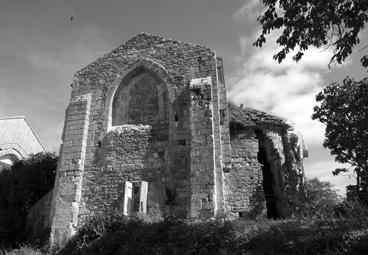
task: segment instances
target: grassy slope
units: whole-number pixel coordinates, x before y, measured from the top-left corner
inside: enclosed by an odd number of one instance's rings
[[[307,219],[271,221],[247,221],[243,220],[231,221],[186,222],[176,221],[164,221],[149,223],[143,220],[135,219],[128,220],[122,217],[114,215],[95,218],[81,228],[78,233],[59,254],[173,254],[315,254],[368,254],[368,218],[312,219]],[[4,254],[29,254],[33,255],[52,254],[38,250],[34,250],[30,247],[24,247]]]
[[[368,254],[368,232],[366,231],[368,224],[368,218],[309,219],[270,221],[247,221],[243,220],[231,221],[188,222],[176,221],[164,221],[153,223],[148,223],[138,219],[132,220],[104,217],[104,219],[93,220],[80,229],[79,233],[64,249],[60,254],[201,254]]]

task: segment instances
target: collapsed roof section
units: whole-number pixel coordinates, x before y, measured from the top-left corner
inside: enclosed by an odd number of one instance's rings
[[[230,102],[228,104],[230,124],[231,126],[236,127],[243,128],[252,127],[256,128],[262,126],[271,126],[283,129],[287,129],[291,127],[290,122],[285,118],[269,113],[251,108],[247,107],[243,108],[242,106],[236,106],[234,103]]]

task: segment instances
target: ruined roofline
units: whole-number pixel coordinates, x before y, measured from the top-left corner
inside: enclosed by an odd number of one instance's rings
[[[193,47],[194,48],[199,48],[204,49],[210,51],[216,56],[216,51],[210,48],[196,44],[188,42],[176,40],[157,35],[150,34],[145,32],[140,32],[142,33],[139,33],[135,36],[124,42],[124,43],[117,47],[111,50],[104,54],[100,57],[94,60],[85,66],[74,73],[74,77],[76,78],[85,70],[94,65],[94,64],[99,62],[113,54],[119,54],[122,50],[124,51],[125,46],[130,44],[134,44],[134,41],[140,38],[152,38],[162,42],[168,42],[175,43],[183,45],[188,45]]]
[[[228,102],[229,112],[229,118],[231,122],[239,124],[244,127],[256,127],[260,125],[266,125],[284,128],[287,129],[291,127],[291,123],[287,119],[272,113],[267,112],[248,107],[243,108],[234,104],[233,102]]]
[[[163,41],[177,42],[178,44],[182,44],[189,45],[194,47],[198,47],[204,49],[209,50],[215,53],[216,51],[208,47],[204,46],[198,44],[185,41],[177,40],[167,37],[159,36],[161,35],[152,34],[144,32],[140,32],[142,33],[138,33],[137,36],[134,37],[127,41],[127,42],[139,36],[154,37],[162,40]]]

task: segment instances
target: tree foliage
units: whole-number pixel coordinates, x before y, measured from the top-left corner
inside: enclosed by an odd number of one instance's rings
[[[341,64],[351,54],[353,49],[360,41],[360,32],[364,29],[365,25],[368,21],[368,0],[307,0],[303,1],[299,0],[260,0],[266,7],[265,11],[258,19],[262,26],[262,31],[254,45],[260,47],[266,42],[266,35],[275,30],[282,30],[282,34],[278,38],[276,42],[281,46],[281,50],[272,57],[281,62],[291,50],[297,50],[297,53],[292,57],[296,62],[300,60],[306,50],[311,46],[319,48],[323,46],[328,46],[333,48],[333,55],[330,61],[329,66],[333,63]],[[364,67],[368,67],[368,55],[361,57],[361,62]]]
[[[303,202],[304,208],[304,213],[308,213],[312,216],[330,216],[334,213],[334,209],[336,205],[337,205],[341,202],[341,198],[338,194],[334,186],[330,182],[326,182],[320,181],[317,177],[312,179],[307,179],[305,185],[306,183],[307,194],[306,198]]]
[[[53,188],[58,158],[54,153],[39,153],[30,156],[29,158],[15,162],[11,168],[3,170],[0,174],[0,247],[3,245],[12,245],[25,240],[25,224],[27,212],[31,207],[34,204],[48,192]]]
[[[333,83],[326,87],[316,96],[316,100],[320,105],[314,107],[314,112],[312,119],[318,120],[326,125],[325,134],[325,138],[323,146],[330,149],[332,155],[335,155],[335,160],[340,163],[348,163],[353,167],[358,177],[358,189],[363,193],[367,193],[368,189],[368,79],[357,82],[350,78],[346,78],[342,84]],[[335,175],[349,170],[345,168],[340,168],[333,172]]]

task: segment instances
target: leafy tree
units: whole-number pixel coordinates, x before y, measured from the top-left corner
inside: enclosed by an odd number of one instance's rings
[[[361,81],[357,82],[350,78],[346,78],[342,84],[333,83],[326,87],[316,96],[316,100],[320,105],[314,107],[314,112],[312,119],[318,120],[326,125],[325,138],[323,146],[330,149],[332,155],[335,155],[335,160],[340,163],[347,163],[351,165],[357,176],[357,183],[358,193],[366,197],[368,193],[368,78]],[[340,168],[333,171],[334,175],[349,171],[345,168]]]
[[[262,26],[262,31],[254,45],[260,47],[266,42],[265,36],[274,30],[282,29],[282,33],[278,38],[276,42],[281,46],[281,50],[272,58],[281,62],[291,50],[297,49],[297,53],[292,57],[296,62],[300,60],[306,50],[311,46],[319,48],[323,46],[330,46],[333,50],[333,55],[330,61],[329,66],[333,63],[341,64],[352,52],[352,50],[360,41],[360,32],[364,29],[365,25],[368,21],[368,0],[264,0],[260,0],[266,7],[265,11],[258,19]],[[364,67],[368,67],[368,55],[361,57],[361,62]]]
[[[58,158],[54,153],[39,153],[30,156],[29,158],[15,162],[11,168],[3,170],[0,174],[0,247],[2,246],[13,245],[25,240],[25,225],[27,212],[31,207],[34,204],[48,192],[53,188]]]
[[[305,184],[307,191],[307,195],[303,202],[304,212],[314,216],[322,216],[333,215],[335,206],[341,202],[341,197],[337,193],[335,188],[330,182],[326,182],[320,181],[317,177],[312,179],[307,179]]]

